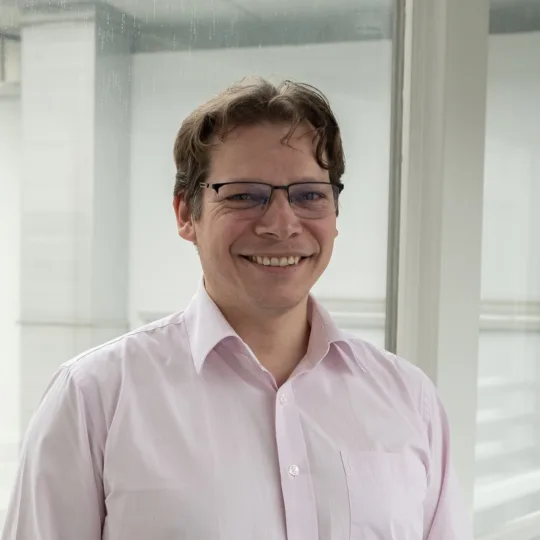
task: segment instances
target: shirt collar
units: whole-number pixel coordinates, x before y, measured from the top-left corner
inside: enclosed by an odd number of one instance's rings
[[[240,339],[238,335],[225,318],[217,306],[208,294],[204,286],[204,281],[201,280],[197,292],[189,304],[184,313],[191,351],[195,368],[199,374],[208,355],[220,342],[229,337]]]
[[[314,364],[318,363],[326,354],[329,350],[332,344],[343,359],[352,358],[362,371],[366,372],[365,365],[361,360],[356,350],[352,345],[353,336],[342,330],[337,326],[330,313],[314,297],[310,295],[310,308],[309,312],[311,327],[311,333],[308,347],[307,358]]]
[[[193,361],[196,370],[199,374],[208,355],[218,344],[227,338],[234,338],[244,343],[228,322],[206,291],[203,280],[201,280],[197,291],[184,313]],[[333,343],[337,345],[337,349],[342,356],[347,355],[339,344],[345,345],[349,355],[351,355],[362,370],[366,371],[364,366],[355,350],[351,345],[351,337],[345,332],[339,329],[329,313],[314,297],[310,296],[310,312],[311,332],[307,356],[319,360],[324,357]]]

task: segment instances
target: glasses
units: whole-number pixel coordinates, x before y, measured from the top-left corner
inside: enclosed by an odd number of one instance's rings
[[[337,212],[339,195],[344,187],[342,183],[314,182],[300,182],[287,185],[274,185],[258,182],[231,182],[229,183],[202,183],[201,187],[212,189],[216,194],[217,202],[247,218],[254,218],[263,215],[271,201],[275,190],[282,190],[286,192],[287,199],[293,212],[300,218],[313,219],[320,219]]]

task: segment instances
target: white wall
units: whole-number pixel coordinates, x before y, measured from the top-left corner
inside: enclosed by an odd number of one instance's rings
[[[540,33],[491,37],[489,48],[488,92],[486,126],[485,188],[483,228],[482,279],[482,297],[486,300],[498,299],[508,301],[509,313],[513,302],[540,300],[540,137]],[[540,472],[537,461],[526,454],[538,455],[540,448],[537,417],[532,416],[539,411],[538,390],[540,386],[540,333],[518,331],[522,324],[516,321],[514,331],[481,332],[479,347],[479,382],[477,424],[477,454],[475,505],[476,511],[475,527],[478,535],[502,530],[506,524],[537,510],[540,493]],[[525,538],[517,530],[509,532],[505,538]],[[537,522],[535,536],[540,533]]]
[[[312,46],[184,52],[135,55],[133,62],[131,181],[131,320],[137,320],[137,312],[167,312],[182,308],[190,298],[201,271],[193,248],[176,237],[171,201],[173,181],[172,146],[176,132],[185,116],[198,104],[231,82],[251,73],[307,81],[321,88],[331,99],[343,128],[347,163],[340,228],[334,259],[315,291],[321,297],[384,298],[385,290],[389,132],[390,44],[381,41]],[[540,253],[538,209],[540,202],[540,72],[539,63],[540,33],[497,36],[490,37],[490,53],[483,261],[483,297],[489,299],[540,299]]]
[[[341,123],[347,152],[347,169],[342,212],[339,219],[340,232],[333,261],[316,290],[320,297],[381,298],[385,296],[390,103],[390,43],[380,41],[342,44],[254,49],[242,49],[136,55],[133,59],[131,183],[131,318],[136,318],[138,311],[167,312],[183,308],[191,297],[200,275],[199,265],[193,248],[176,236],[171,201],[175,172],[172,159],[174,137],[184,117],[204,100],[234,81],[251,74],[305,81],[317,86],[329,96]]]
[[[489,49],[488,93],[486,139],[483,265],[482,280],[482,296],[488,299],[540,300],[540,191],[540,33],[532,33],[491,37]]]

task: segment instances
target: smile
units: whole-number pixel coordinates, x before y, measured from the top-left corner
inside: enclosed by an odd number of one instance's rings
[[[281,257],[273,256],[242,256],[246,259],[254,263],[265,266],[280,267],[295,266],[299,264],[299,262],[307,258],[308,257],[296,256],[279,256]]]

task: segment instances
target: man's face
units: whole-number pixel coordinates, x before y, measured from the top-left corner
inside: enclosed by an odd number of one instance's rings
[[[196,244],[200,257],[208,293],[219,306],[235,306],[249,312],[267,312],[277,314],[290,310],[306,299],[310,290],[328,265],[337,233],[335,210],[320,219],[309,219],[298,217],[291,207],[283,190],[274,191],[271,201],[265,211],[255,217],[250,217],[221,200],[212,188],[204,189],[202,217],[194,222],[181,199],[175,201],[180,235]],[[221,142],[217,142],[211,154],[211,168],[207,180],[208,184],[244,181],[261,182],[277,186],[309,181],[329,182],[328,171],[320,168],[315,159],[313,133],[308,126],[299,126],[288,144],[280,142],[290,129],[288,125],[261,124],[236,128]],[[297,264],[283,266],[272,266],[272,260],[285,258]]]

